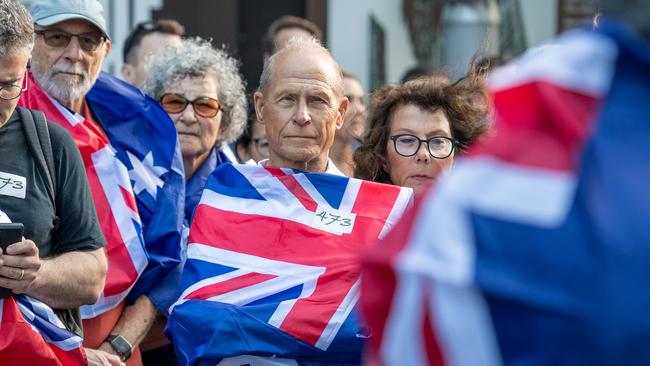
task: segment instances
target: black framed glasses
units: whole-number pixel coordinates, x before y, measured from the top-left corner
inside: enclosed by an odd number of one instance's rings
[[[45,43],[49,46],[57,48],[66,48],[69,44],[72,38],[76,36],[81,49],[86,52],[93,52],[105,41],[106,36],[98,32],[91,32],[80,34],[72,34],[59,29],[49,29],[47,30],[35,30],[34,33],[43,37]]]
[[[184,96],[179,94],[167,93],[161,97],[159,101],[163,109],[168,113],[180,113],[184,111],[190,103],[193,106],[194,112],[201,117],[210,118],[215,117],[221,108],[220,103],[217,99],[204,96],[195,99],[191,101]]]
[[[416,155],[424,142],[426,144],[429,153],[433,158],[440,159],[444,159],[450,156],[453,152],[457,145],[457,141],[451,138],[444,136],[433,136],[427,139],[420,139],[419,137],[409,134],[400,134],[389,137],[393,142],[393,146],[398,155],[409,157]]]
[[[27,91],[28,85],[28,80],[27,71],[25,71],[24,80],[23,78],[25,84],[24,88],[14,84],[0,84],[0,99],[5,100],[12,100],[20,97],[23,93]]]

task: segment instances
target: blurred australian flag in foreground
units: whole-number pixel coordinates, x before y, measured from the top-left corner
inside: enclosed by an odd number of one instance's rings
[[[650,265],[650,192],[650,46],[624,25],[605,19],[597,30],[577,30],[565,34],[554,42],[530,53],[491,75],[490,87],[495,106],[496,136],[476,148],[467,158],[461,160],[444,179],[417,204],[382,242],[366,254],[363,265],[362,308],[372,330],[370,365],[650,365]]]

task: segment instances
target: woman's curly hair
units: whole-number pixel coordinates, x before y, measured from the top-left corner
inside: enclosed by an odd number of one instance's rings
[[[160,99],[170,85],[177,81],[185,78],[204,77],[216,77],[219,87],[219,99],[223,112],[220,132],[217,145],[233,142],[240,136],[246,126],[247,114],[247,102],[244,82],[239,72],[239,62],[227,54],[226,50],[214,48],[209,41],[197,37],[184,39],[179,47],[166,47],[164,51],[149,58],[146,68],[149,72],[149,76],[143,87],[144,92],[156,100]]]
[[[450,83],[445,76],[426,76],[409,81],[402,85],[386,85],[373,93],[368,114],[369,128],[360,147],[354,152],[355,170],[355,176],[362,179],[385,183],[392,183],[386,169],[387,144],[389,137],[391,121],[396,110],[400,107],[406,105],[414,105],[426,111],[432,112],[441,109],[445,114],[450,124],[452,136],[458,143],[458,149],[463,152],[488,130],[488,102],[485,90],[484,79],[476,69],[471,69],[468,75],[454,83]]]

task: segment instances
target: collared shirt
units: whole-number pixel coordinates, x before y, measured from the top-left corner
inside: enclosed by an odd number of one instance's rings
[[[335,165],[332,160],[328,158],[328,163],[326,168],[325,173],[341,176],[345,176]],[[257,165],[262,166],[266,166],[270,160],[271,159],[263,159],[258,162]]]

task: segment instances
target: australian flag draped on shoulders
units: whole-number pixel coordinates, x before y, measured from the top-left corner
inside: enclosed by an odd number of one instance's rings
[[[43,111],[49,120],[60,124],[69,131],[81,152],[101,227],[108,243],[106,248],[109,266],[103,297],[95,305],[82,307],[82,317],[91,318],[109,310],[124,300],[133,301],[139,296],[150,291],[179,263],[184,199],[184,172],[175,128],[168,116],[154,100],[144,95],[137,89],[105,73],[101,73],[97,81],[85,98],[95,121],[101,128],[77,113],[71,111],[44,93],[31,76],[28,91],[21,97],[20,105]]]
[[[644,346],[650,338],[650,265],[650,231],[647,224],[650,217],[650,102],[650,46],[622,24],[605,20],[597,31],[579,30],[566,33],[549,45],[530,52],[492,75],[490,86],[494,100],[497,134],[462,161],[428,194],[364,260],[362,305],[375,336],[371,338],[373,355],[369,363],[389,365],[650,365],[650,348]]]
[[[179,299],[172,307],[166,332],[171,339],[180,361],[186,365],[283,365],[359,364],[361,345],[368,333],[360,327],[354,309],[358,299],[359,283],[358,255],[373,240],[384,235],[411,202],[411,190],[322,173],[307,173],[288,169],[223,163],[210,176],[192,223],[181,287],[183,292]]]
[[[87,360],[83,350],[81,337],[67,330],[62,322],[48,306],[37,300],[23,295],[14,295],[4,299],[0,299],[0,364],[5,366],[42,365],[64,366],[87,365]]]

